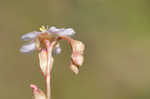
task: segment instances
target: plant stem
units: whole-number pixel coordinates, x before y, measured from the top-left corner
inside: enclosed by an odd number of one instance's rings
[[[52,59],[47,60],[51,62],[47,62],[51,64],[48,64],[48,68],[47,72],[48,70],[47,74],[48,72],[46,79],[46,89],[47,95],[47,99],[51,99],[51,73],[52,69],[51,71],[52,67],[51,69],[53,63],[53,59]]]
[[[52,53],[53,47],[55,43],[56,42],[54,42],[50,44],[50,42],[48,41],[45,42],[46,44],[47,49],[48,53],[48,64],[47,69],[46,82],[46,89],[47,95],[47,99],[51,99],[51,80],[52,74],[53,60]]]

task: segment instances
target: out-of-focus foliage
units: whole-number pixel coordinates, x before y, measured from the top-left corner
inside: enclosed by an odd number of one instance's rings
[[[148,0],[1,0],[0,3],[0,64],[0,99],[31,99],[32,92],[29,86],[32,82],[44,90],[45,86],[45,83],[41,74],[39,64],[37,52],[25,55],[19,52],[19,49],[23,42],[19,39],[24,33],[32,31],[38,28],[42,24],[49,24],[50,26],[54,25],[58,27],[70,27],[75,29],[77,33],[74,38],[81,40],[86,44],[85,62],[80,71],[80,74],[76,76],[70,71],[68,62],[71,57],[67,54],[71,51],[66,42],[62,42],[64,45],[61,54],[55,57],[53,74],[52,89],[52,99],[149,99],[150,97],[150,33],[150,1]]]

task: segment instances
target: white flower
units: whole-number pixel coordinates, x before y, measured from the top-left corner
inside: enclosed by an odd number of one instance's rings
[[[44,36],[46,38],[51,39],[55,39],[55,37],[64,36],[70,36],[76,33],[75,32],[72,28],[66,28],[68,29],[62,28],[59,29],[54,26],[51,27],[47,29],[43,26],[40,28],[41,32],[36,31],[30,32],[22,36],[21,39],[24,41],[30,41],[29,43],[22,46],[20,50],[22,53],[29,53],[37,49],[37,45],[38,45],[36,41],[38,41],[36,40],[40,41],[39,38],[40,36]],[[59,43],[54,50],[53,53],[55,54],[59,54],[61,52],[61,48],[59,47]],[[44,39],[43,37],[42,39]]]

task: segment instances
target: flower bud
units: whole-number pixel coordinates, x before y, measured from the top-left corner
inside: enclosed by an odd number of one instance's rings
[[[84,58],[80,53],[75,53],[73,52],[71,57],[72,59],[72,61],[75,65],[80,66],[83,64]]]
[[[54,48],[53,49],[53,53],[52,51],[53,56],[57,56],[56,55],[61,53],[61,49],[59,44],[58,42]]]
[[[46,71],[47,73],[46,68],[47,70],[48,59],[47,50],[46,49],[42,49],[39,53],[39,57],[40,65],[41,70],[44,75],[45,77],[46,75]]]
[[[83,54],[85,48],[84,44],[80,41],[74,40],[72,38],[71,43],[71,44],[73,51],[73,52],[77,52],[81,54]]]
[[[42,90],[38,89],[39,88],[35,85],[31,84],[30,87],[32,88],[33,98],[34,99],[46,99],[46,96]]]
[[[71,61],[70,68],[74,74],[75,72],[76,76],[79,72],[79,70],[78,66],[74,65]]]

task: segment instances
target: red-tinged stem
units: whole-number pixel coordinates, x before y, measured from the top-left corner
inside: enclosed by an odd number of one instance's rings
[[[47,97],[47,99],[51,99],[51,82],[52,72],[53,58],[51,56],[51,59],[48,55],[48,60],[49,58],[48,63],[48,67],[47,72],[46,83]]]
[[[47,48],[48,54],[48,64],[47,69],[46,82],[46,89],[47,95],[47,99],[51,99],[51,81],[52,73],[53,61],[52,52],[55,42],[50,43],[47,39],[45,42]]]
[[[47,95],[47,99],[51,99],[51,72],[47,75],[46,80],[46,89]]]
[[[62,39],[67,40],[71,45],[71,40],[73,40],[73,39],[67,36],[61,36],[60,35],[59,40]]]

